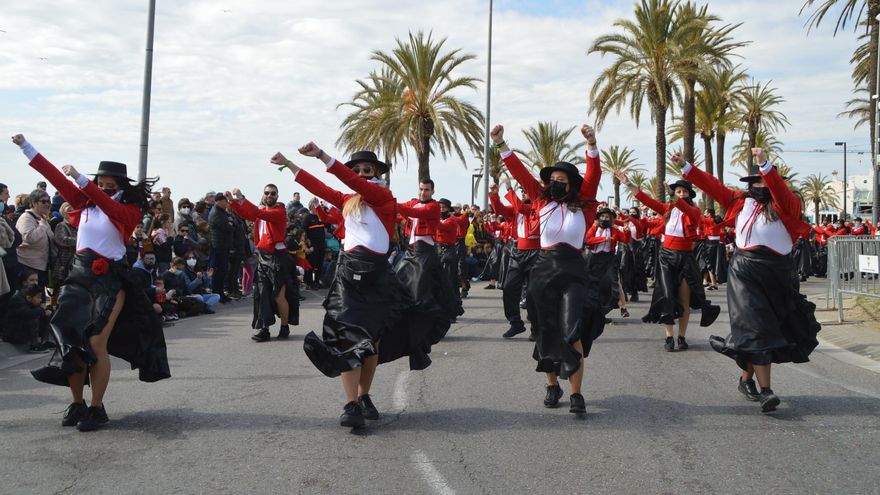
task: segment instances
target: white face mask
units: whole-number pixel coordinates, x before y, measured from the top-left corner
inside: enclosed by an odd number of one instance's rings
[[[186,263],[190,268],[194,268],[196,266],[197,262],[197,260],[193,258],[189,258],[191,259],[187,259]]]
[[[185,215],[189,215],[191,210],[190,208],[184,208],[180,211]]]

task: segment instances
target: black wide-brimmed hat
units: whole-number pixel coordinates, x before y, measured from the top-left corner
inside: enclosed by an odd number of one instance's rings
[[[756,165],[754,165],[749,168],[749,175],[740,178],[740,181],[748,183],[758,182],[763,180],[763,176],[759,172],[759,167]],[[785,176],[781,176],[782,180],[786,180],[789,178]],[[776,169],[775,165],[773,168]]]
[[[386,173],[390,170],[390,166],[378,159],[377,155],[370,151],[359,151],[352,154],[349,161],[345,162],[344,166],[351,168],[358,163],[367,162],[375,165],[379,169],[379,173],[376,174],[377,176]]]
[[[682,187],[688,190],[690,198],[696,198],[696,192],[691,183],[685,180],[681,179],[669,185],[670,189],[674,192],[677,187]]]
[[[445,198],[442,198],[437,201],[437,202],[444,205],[448,208],[451,209],[452,207],[452,205],[451,201]]]
[[[610,214],[614,220],[617,216],[616,212],[615,212],[609,208],[600,208],[596,213],[596,218],[597,218],[603,214]]]
[[[109,161],[103,161],[99,163],[99,167],[97,171],[94,175],[95,177],[100,176],[109,176],[121,178],[129,180],[127,173],[127,165],[122,163]]]
[[[569,177],[571,184],[572,190],[577,191],[579,190],[583,179],[576,167],[570,163],[561,161],[552,166],[545,167],[540,170],[540,178],[545,184],[549,184],[552,172],[557,171],[565,172]]]

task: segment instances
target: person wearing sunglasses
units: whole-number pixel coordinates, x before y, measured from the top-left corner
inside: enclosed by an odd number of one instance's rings
[[[311,332],[305,337],[304,350],[314,365],[328,377],[340,376],[347,400],[339,420],[342,427],[359,428],[365,426],[365,419],[376,420],[380,415],[369,394],[378,363],[384,362],[382,354],[386,346],[394,353],[408,344],[408,335],[394,332],[395,308],[400,287],[389,263],[388,256],[396,228],[397,202],[379,175],[387,172],[390,167],[368,151],[358,151],[344,164],[332,158],[311,141],[299,149],[300,154],[320,159],[330,173],[355,192],[346,194],[331,188],[319,179],[296,165],[279,152],[271,158],[272,164],[286,166],[294,175],[295,181],[342,212],[346,232],[335,275],[331,283],[324,304],[325,310],[322,338]]]
[[[289,325],[299,325],[299,289],[297,281],[292,276],[292,261],[286,250],[286,236],[287,214],[284,205],[278,202],[278,187],[273,184],[267,184],[263,189],[261,201],[259,207],[247,200],[237,188],[230,192],[225,192],[229,205],[237,215],[248,221],[254,222],[254,237],[257,260],[254,291],[254,311],[252,327],[259,331],[250,338],[256,342],[265,342],[270,340],[269,327],[274,324],[276,314],[280,320],[278,339],[288,339],[290,334]]]
[[[11,139],[27,157],[32,167],[53,185],[72,208],[69,214],[72,225],[77,228],[76,251],[72,265],[58,298],[58,307],[50,323],[57,345],[56,354],[49,364],[31,372],[38,381],[70,387],[73,400],[62,420],[62,426],[76,426],[81,432],[99,429],[109,421],[103,402],[110,378],[111,367],[110,354],[128,361],[133,369],[138,368],[141,381],[152,382],[171,377],[161,320],[154,312],[151,302],[140,287],[130,281],[126,252],[126,241],[147,208],[150,190],[156,179],[146,179],[136,184],[128,178],[126,164],[105,161],[100,163],[94,180],[82,175],[71,165],[64,165],[60,171],[19,134]],[[38,215],[48,211],[48,195],[44,192],[35,197]],[[91,404],[87,408],[83,396],[87,377],[92,391]]]
[[[50,255],[50,245],[53,235],[49,222],[49,214],[51,206],[50,195],[44,189],[35,189],[30,194],[30,208],[19,217],[16,223],[16,228],[22,236],[22,242],[17,250],[19,262],[24,270],[31,270],[37,273],[40,285],[46,287],[48,283],[48,266]]]

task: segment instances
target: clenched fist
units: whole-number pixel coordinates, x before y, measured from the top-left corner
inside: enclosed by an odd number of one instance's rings
[[[21,134],[17,134],[12,137],[12,142],[17,145],[20,146],[25,142],[25,137]]]
[[[490,137],[495,145],[499,144],[504,141],[504,129],[503,125],[495,125],[490,132]]]
[[[74,166],[67,164],[69,165],[66,165],[62,166],[62,172],[73,179],[76,180],[78,179],[80,175],[78,171],[74,168]]]
[[[677,152],[676,152],[671,155],[671,161],[673,165],[678,166],[682,166],[684,162],[682,158],[682,157],[681,153]]]
[[[286,165],[288,161],[288,159],[280,152],[278,152],[272,156],[270,160],[271,163],[275,165]]]
[[[766,154],[762,148],[752,148],[751,151],[752,155],[755,157],[756,161],[755,163],[760,166],[764,164],[767,160]]]
[[[595,130],[590,125],[584,124],[581,128],[581,132],[583,136],[589,145],[594,146],[596,145],[596,137]]]
[[[312,157],[319,158],[323,152],[314,142],[310,142],[305,145],[299,148],[298,151],[303,155]]]

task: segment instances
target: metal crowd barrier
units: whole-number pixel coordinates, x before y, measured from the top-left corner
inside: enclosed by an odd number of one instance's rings
[[[878,260],[880,260],[880,237],[872,236],[833,236],[827,244],[827,263],[828,297],[826,301],[834,300],[838,311],[839,322],[844,322],[843,294],[858,296],[880,298],[880,270],[878,270]]]

